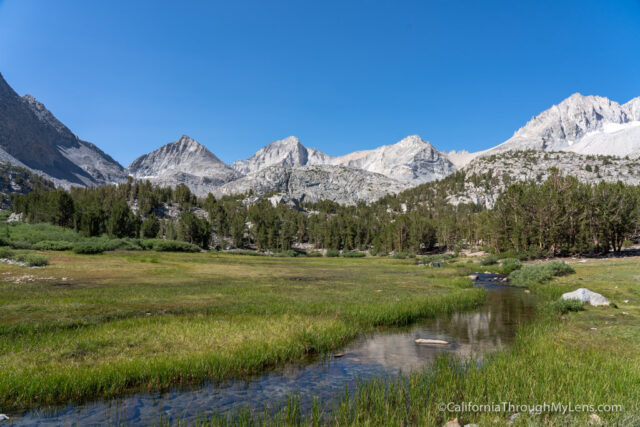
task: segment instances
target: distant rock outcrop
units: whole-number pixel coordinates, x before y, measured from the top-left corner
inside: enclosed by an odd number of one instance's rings
[[[17,166],[7,162],[0,162],[0,208],[5,209],[9,208],[11,204],[10,194],[26,194],[30,192],[38,186],[44,189],[54,189],[54,183],[36,174],[25,168]]]
[[[408,185],[389,178],[383,175],[349,167],[329,165],[313,165],[298,167],[271,166],[252,173],[240,179],[228,183],[216,189],[213,194],[220,196],[252,192],[256,195],[262,195],[274,193],[281,195],[283,201],[294,200],[302,202],[314,202],[322,200],[331,200],[344,204],[355,204],[360,201],[369,202],[380,198],[391,193],[396,193],[409,187]]]

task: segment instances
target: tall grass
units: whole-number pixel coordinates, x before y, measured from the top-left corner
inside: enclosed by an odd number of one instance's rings
[[[550,281],[553,277],[576,273],[575,270],[567,263],[560,261],[553,261],[539,264],[528,265],[519,270],[512,272],[509,276],[510,283],[517,286],[527,287],[538,284],[542,284]]]
[[[101,396],[113,396],[129,390],[162,388],[174,385],[248,375],[290,361],[300,360],[310,353],[323,353],[339,347],[359,334],[380,326],[407,324],[419,318],[470,308],[483,302],[483,290],[469,288],[469,279],[457,277],[457,270],[442,268],[427,276],[410,263],[383,259],[242,257],[217,253],[153,253],[135,251],[103,254],[92,257],[52,252],[53,262],[45,276],[69,277],[64,284],[37,280],[25,287],[0,282],[0,295],[4,302],[0,325],[0,405],[3,409]]]

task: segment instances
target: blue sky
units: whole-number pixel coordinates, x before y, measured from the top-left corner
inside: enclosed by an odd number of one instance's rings
[[[306,145],[336,155],[395,142],[409,134],[419,134],[440,149],[481,150],[505,141],[532,116],[576,92],[603,95],[621,103],[640,95],[640,0],[519,1],[164,1],[0,0],[0,72],[19,94],[32,93],[80,137],[95,143],[125,166],[140,155],[187,134],[204,144],[225,162],[247,157],[271,141],[295,134]]]

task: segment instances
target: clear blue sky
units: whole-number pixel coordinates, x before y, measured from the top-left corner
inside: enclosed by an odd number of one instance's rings
[[[0,0],[0,72],[19,94],[31,93],[82,138],[95,143],[123,164],[187,133],[226,161],[245,158],[270,141],[296,134],[305,145],[335,155],[395,142],[407,135],[418,133],[441,150],[459,149],[480,150],[504,141],[529,118],[575,92],[603,95],[622,103],[640,94],[640,0],[509,1],[172,1]]]

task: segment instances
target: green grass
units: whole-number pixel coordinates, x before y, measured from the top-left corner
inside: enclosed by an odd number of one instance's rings
[[[638,258],[590,260],[585,264],[574,263],[575,275],[558,277],[547,283],[534,286],[534,290],[542,299],[538,320],[519,330],[513,345],[509,349],[488,355],[481,364],[446,356],[440,357],[430,369],[398,377],[380,378],[361,383],[350,393],[346,390],[342,399],[334,405],[332,412],[323,414],[317,408],[306,414],[299,410],[299,402],[294,397],[281,410],[251,413],[243,410],[230,418],[214,417],[204,421],[202,425],[309,425],[328,424],[332,425],[403,426],[416,425],[439,426],[457,417],[460,424],[507,425],[514,412],[481,412],[440,410],[438,405],[450,403],[497,404],[508,402],[515,405],[569,404],[576,405],[622,405],[621,412],[595,412],[606,425],[640,425],[640,274]],[[547,426],[592,425],[588,412],[556,412],[548,410],[538,414],[521,411],[512,426],[543,425]],[[557,299],[561,294],[584,286],[607,297],[620,308],[584,306],[582,311],[556,312]],[[578,308],[576,303],[568,303],[564,307]]]
[[[44,241],[58,241],[75,242],[81,240],[82,236],[72,230],[45,223],[33,224],[28,224],[17,222],[5,224],[7,228],[2,231],[3,237],[9,237],[11,241],[18,242],[23,242],[23,244],[35,244]]]
[[[49,264],[49,259],[45,256],[40,254],[30,253],[22,254],[15,257],[16,260],[25,264],[30,267],[41,267],[45,266]]]
[[[523,267],[519,270],[513,271],[509,276],[510,283],[516,286],[529,287],[533,285],[546,283],[553,279],[553,277],[566,275],[575,273],[574,268],[562,261],[550,261],[550,262],[530,264]]]
[[[471,280],[461,277],[457,268],[445,268],[427,272],[410,261],[383,259],[247,257],[216,253],[183,253],[132,251],[87,255],[64,252],[47,252],[51,264],[45,269],[28,270],[35,280],[17,284],[14,279],[24,275],[24,268],[0,263],[0,406],[3,410],[104,396],[114,396],[127,391],[161,389],[175,385],[251,375],[280,364],[303,359],[310,353],[327,353],[372,328],[390,325],[404,325],[421,318],[473,307],[483,300],[483,291],[471,288]]]
[[[361,258],[366,257],[366,253],[364,252],[350,251],[348,251],[343,253],[343,257],[348,258]]]
[[[584,304],[581,300],[575,299],[559,299],[548,305],[551,311],[557,314],[566,314],[570,312],[584,311]]]
[[[514,258],[505,258],[500,261],[500,266],[499,271],[501,274],[508,275],[514,271],[518,270],[522,267],[522,263],[518,259]]]
[[[481,260],[480,263],[481,266],[489,266],[494,265],[498,263],[498,257],[495,255],[488,255],[488,256]]]
[[[29,267],[40,267],[48,265],[49,259],[45,256],[37,253],[21,251],[17,252],[7,247],[0,247],[0,258],[12,260],[22,263]]]

